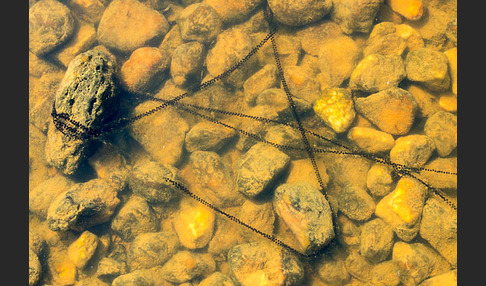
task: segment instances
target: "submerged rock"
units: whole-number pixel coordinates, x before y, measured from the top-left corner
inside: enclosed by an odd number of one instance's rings
[[[300,26],[316,22],[329,13],[333,4],[331,0],[324,0],[320,1],[312,0],[297,1],[285,0],[268,0],[268,6],[272,11],[276,20],[281,23],[291,26]]]
[[[351,185],[348,185],[341,188],[338,193],[337,196],[339,206],[339,210],[352,220],[361,221],[365,221],[369,219],[373,214],[375,210],[375,204],[373,198],[367,193],[366,189]]]
[[[99,242],[99,238],[94,234],[88,231],[84,231],[68,248],[67,250],[69,258],[78,269],[84,268],[90,259],[91,259],[95,252]]]
[[[164,50],[154,47],[142,47],[133,51],[130,55],[129,59],[123,63],[120,72],[120,79],[122,86],[130,92],[141,93],[150,91],[164,80],[165,76],[165,71],[169,69],[170,59],[169,54]]]
[[[203,66],[204,61],[205,49],[204,45],[198,42],[194,41],[190,42],[184,43],[175,48],[171,56],[170,69],[170,74],[172,78],[173,83],[179,86],[192,85],[197,84],[200,80],[201,74],[201,70]]]
[[[41,56],[50,52],[68,40],[73,34],[75,27],[75,20],[69,8],[60,2],[53,0],[40,0],[29,8],[29,50],[37,56]]]
[[[355,32],[368,33],[372,26],[381,4],[383,3],[383,0],[341,0],[339,1],[333,1],[333,9],[331,13],[331,17],[333,21],[339,24],[344,33],[349,34]]]
[[[119,190],[114,185],[107,181],[102,179],[94,179],[84,183],[79,183],[73,186],[65,192],[57,196],[50,205],[47,216],[47,224],[50,229],[56,231],[64,231],[69,230],[82,231],[92,226],[109,221],[120,201],[117,196]]]
[[[349,274],[358,280],[365,283],[371,281],[371,272],[373,268],[373,264],[372,264],[363,256],[356,250],[352,250],[350,254],[346,258],[344,262],[347,270],[348,270]]]
[[[108,122],[117,111],[118,107],[118,99],[115,78],[115,64],[114,59],[107,54],[97,50],[90,50],[75,57],[70,63],[56,93],[54,106],[57,114],[66,114],[71,119],[88,128],[98,129]],[[80,162],[84,155],[85,145],[83,141],[66,136],[56,129],[51,125],[49,129],[50,136],[46,143],[46,157],[49,163],[60,169],[66,174],[72,175],[77,169]]]
[[[29,286],[32,286],[37,285],[41,277],[42,273],[42,267],[37,254],[29,248],[29,275],[28,273]]]
[[[51,203],[53,198],[68,190],[68,189],[75,183],[63,175],[57,175],[41,183],[29,192],[29,211],[43,218],[47,218],[48,209]]]
[[[265,143],[257,143],[244,154],[236,164],[236,179],[238,191],[249,197],[255,197],[267,188],[288,166],[290,161],[290,157],[276,148]]]
[[[177,252],[181,246],[176,234],[173,232],[153,232],[149,233],[144,233],[137,235],[130,245],[130,248],[127,255],[127,265],[132,273],[134,270],[150,268],[154,266],[161,265]]]
[[[344,259],[334,254],[329,255],[323,255],[321,261],[317,262],[316,267],[318,277],[323,281],[330,284],[342,285],[349,281],[350,275],[346,268],[344,264]]]
[[[175,165],[180,161],[183,151],[184,139],[189,127],[186,121],[178,112],[171,108],[167,107],[162,110],[134,122],[129,128],[130,135],[149,153],[154,160],[162,164]],[[160,102],[152,102],[148,101],[138,105],[134,110],[134,116],[140,114],[159,106]]]
[[[393,247],[392,256],[392,260],[395,261],[399,269],[399,274],[400,280],[404,286],[409,286],[418,285],[426,279],[432,276],[446,272],[450,270],[450,265],[439,255],[430,248],[423,244],[418,242],[414,243],[408,243],[400,241],[397,241]]]
[[[271,88],[275,88],[278,82],[277,77],[277,69],[276,65],[272,64],[267,64],[251,76],[244,82],[243,87],[245,100],[251,107],[255,104],[256,97],[264,91]]]
[[[189,163],[185,169],[183,175],[184,179],[193,193],[209,201],[217,207],[227,207],[241,204],[244,198],[242,194],[238,192],[235,183],[233,170],[225,163],[217,153],[209,151],[194,151],[189,158]]]
[[[239,216],[244,222],[253,227],[259,230],[264,233],[273,234],[274,228],[275,218],[276,220],[274,209],[271,202],[260,203],[262,202],[254,202],[250,200],[247,200],[242,204]],[[239,227],[240,231],[243,236],[247,238],[255,237],[259,235],[248,229],[243,227]]]
[[[218,35],[217,34],[216,43],[209,50],[206,57],[206,68],[210,75],[214,77],[219,75],[228,70],[233,66],[238,63],[239,60],[243,58],[253,49],[254,45],[252,40],[248,33],[242,29],[237,27],[235,27],[225,30]],[[234,86],[241,87],[247,78],[253,71],[257,62],[257,57],[251,57],[246,63],[233,72],[224,80]]]
[[[391,162],[398,164],[404,165],[408,167],[422,167],[428,160],[431,157],[432,153],[435,149],[435,145],[432,139],[425,135],[410,135],[406,136],[400,137],[396,140],[395,146],[390,150],[390,158]]]
[[[424,281],[419,285],[421,286],[453,286],[457,285],[457,269],[455,269],[450,271],[443,274],[432,277]]]
[[[346,89],[340,88],[326,88],[321,94],[319,99],[314,104],[313,108],[316,114],[329,126],[336,132],[339,133],[345,132],[351,125],[356,115],[354,108],[354,104],[350,94]]]
[[[164,178],[176,181],[180,180],[179,170],[174,167],[169,165],[165,165],[152,161],[148,161],[144,163],[135,165],[132,170],[128,180],[130,188],[132,189],[133,193],[143,198],[149,203],[157,204],[158,203],[167,203],[177,197],[179,190]]]
[[[259,0],[247,0],[243,1],[223,0],[205,0],[204,2],[211,6],[218,14],[222,20],[226,24],[230,24],[242,21],[249,18],[253,11],[265,1]]]
[[[197,41],[201,43],[209,43],[216,39],[216,38],[222,29],[222,22],[221,18],[214,8],[206,3],[196,3],[186,7],[179,16],[177,20],[177,24],[180,30],[182,39],[185,41]]]
[[[421,182],[411,178],[403,177],[398,182],[395,189],[378,203],[375,210],[376,215],[390,225],[399,238],[405,241],[411,241],[418,233],[423,210],[428,190]]]
[[[448,204],[436,197],[430,197],[427,201],[423,209],[422,218],[419,235],[429,242],[453,267],[457,267],[457,214]]]
[[[385,132],[380,131],[373,128],[363,127],[353,127],[348,131],[347,137],[350,141],[354,142],[358,147],[366,152],[371,153],[377,153],[384,152],[388,151],[392,149],[395,143],[394,137]]]
[[[381,91],[390,88],[397,87],[400,82],[406,77],[405,67],[401,57],[396,55],[370,54],[361,60],[353,71],[350,76],[349,87],[353,90],[360,90],[371,93]]]
[[[379,218],[377,218],[372,220],[365,223],[362,228],[361,234],[360,253],[369,261],[375,264],[385,261],[391,253],[394,242],[394,235],[393,231],[386,222]]]
[[[208,274],[214,272],[216,266],[214,261],[209,254],[194,253],[186,250],[181,250],[174,255],[162,266],[161,273],[161,277],[170,282],[180,284],[191,280],[194,278],[203,276],[204,274]]]
[[[423,16],[424,12],[424,8],[423,1],[421,0],[413,0],[409,1],[397,0],[386,0],[386,4],[390,6],[391,9],[404,17],[409,20],[414,21],[418,20]]]
[[[212,123],[212,122],[203,121],[197,123],[190,129],[186,135],[185,140],[185,145],[186,149],[190,152],[201,151],[212,151],[216,152],[223,148],[227,143],[235,137],[236,131],[232,129],[227,128],[221,125]]]
[[[217,271],[215,272],[204,279],[202,280],[198,286],[234,286],[234,284],[230,277],[220,272]]]
[[[213,235],[216,220],[214,211],[199,203],[195,203],[191,200],[181,200],[180,207],[173,220],[173,227],[177,234],[182,245],[189,249],[196,249],[205,247],[209,242]]]
[[[264,138],[270,142],[282,145],[291,146],[297,148],[303,148],[302,138],[300,132],[295,128],[289,126],[283,125],[273,125],[267,129],[267,132]],[[291,159],[296,159],[304,157],[307,155],[304,150],[283,150],[284,153],[290,156]]]
[[[433,91],[444,91],[450,88],[451,80],[448,65],[448,58],[444,53],[427,48],[423,48],[409,52],[405,60],[405,66],[407,74],[407,78],[412,81],[418,82],[422,84],[427,88]]]
[[[374,266],[371,272],[371,285],[388,286],[396,286],[400,285],[399,269],[395,261],[391,260],[387,260],[378,264]]]
[[[361,54],[359,46],[351,37],[343,36],[338,36],[338,37],[330,39],[321,43],[318,53],[319,65],[321,72],[326,73],[329,77],[329,87],[339,87],[345,80],[349,78],[359,61]]]
[[[444,157],[448,156],[457,146],[457,116],[445,111],[439,111],[428,117],[425,123],[424,130],[425,135],[426,135],[434,141],[436,149],[440,157]]]
[[[241,286],[249,286],[267,284],[283,286],[285,285],[292,286],[297,286],[302,281],[304,274],[304,269],[299,260],[292,254],[283,248],[267,242],[258,242],[253,243],[241,244],[232,248],[228,253],[228,260],[230,277]]]
[[[98,26],[97,31],[98,41],[106,47],[126,53],[130,53],[136,49],[146,45],[150,43],[156,39],[161,38],[169,31],[169,25],[164,15],[142,3],[135,0],[115,0],[110,2],[104,11]]]
[[[284,76],[291,94],[295,97],[306,101],[312,103],[319,98],[320,88],[320,84],[315,78],[315,73],[309,66],[286,65],[284,68]]]
[[[320,193],[318,189],[307,183],[301,183],[297,184],[281,184],[275,191],[273,205],[276,212],[292,232],[297,240],[303,252],[309,254],[318,251],[327,245],[335,236],[333,226],[331,209],[324,195]]]
[[[115,232],[125,241],[132,241],[138,234],[149,232],[155,232],[159,230],[159,223],[153,210],[150,208],[145,200],[137,196],[132,196],[119,210],[117,214],[114,217],[111,223],[111,229]]]
[[[417,111],[417,105],[413,97],[408,91],[398,88],[390,88],[368,96],[364,98],[357,98],[355,102],[356,111],[361,114],[383,131],[392,135],[402,135],[408,133],[415,119]]]
[[[432,171],[424,170],[420,171],[420,177],[424,180],[430,185],[434,188],[457,191],[457,157],[450,157],[448,158],[436,158],[429,161],[424,167],[425,168],[431,170],[437,170],[446,172],[450,173],[440,173]]]
[[[368,172],[367,177],[367,181],[366,185],[371,194],[382,197],[388,194],[392,191],[394,187],[394,183],[392,171],[393,170],[391,166],[378,163],[372,165]]]
[[[368,38],[366,42],[366,46],[363,51],[364,56],[367,56],[371,54],[396,55],[401,56],[406,48],[407,47],[407,43],[405,39],[399,35],[399,32],[397,32],[397,25],[391,22],[382,22],[375,25]]]

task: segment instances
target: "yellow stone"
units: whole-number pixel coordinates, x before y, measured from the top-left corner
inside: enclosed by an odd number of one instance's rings
[[[53,273],[53,285],[72,285],[75,283],[77,276],[77,271],[76,267],[70,259],[64,254],[56,253],[51,259],[50,267]]]
[[[410,225],[416,223],[420,217],[423,208],[423,204],[425,201],[425,191],[423,186],[419,186],[420,183],[412,179],[404,177],[398,181],[395,189],[387,196],[383,199],[389,206],[394,213],[404,222]],[[377,205],[376,211],[377,215],[381,214],[381,209]],[[380,201],[379,205],[383,202]]]
[[[422,0],[386,0],[385,3],[390,6],[391,9],[409,20],[413,20],[411,21],[417,20],[421,18],[423,14],[423,5]]]
[[[444,52],[448,59],[449,69],[452,81],[452,93],[456,95],[457,95],[457,47],[454,47]]]
[[[339,133],[345,132],[351,125],[356,115],[354,108],[354,103],[348,91],[342,88],[329,88],[324,90],[319,99],[315,101],[313,108],[315,112],[321,119],[336,132]]]
[[[395,141],[392,135],[372,128],[360,127],[354,127],[349,130],[347,137],[352,141],[360,148],[365,151],[371,153],[375,153],[387,151],[391,150],[393,148]]]
[[[194,249],[205,247],[211,239],[213,234],[215,222],[215,216],[214,211],[201,204],[197,204],[187,200],[182,200],[179,212],[176,215],[173,222],[174,229],[176,232],[182,245],[187,248]]]
[[[79,238],[70,245],[68,249],[68,256],[75,266],[80,269],[84,268],[95,252],[98,245],[99,239],[96,235],[88,231],[84,231],[79,237]]]
[[[439,98],[439,106],[445,110],[449,112],[456,112],[457,110],[457,98],[456,96],[452,96],[444,95]]]
[[[243,281],[241,281],[241,284],[247,286],[245,285],[252,286],[266,286],[275,285],[275,283],[271,283],[268,279],[267,275],[266,274],[263,270],[257,270],[257,271],[247,275]]]

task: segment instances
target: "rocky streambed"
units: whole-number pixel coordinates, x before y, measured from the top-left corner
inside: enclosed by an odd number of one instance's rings
[[[457,285],[457,1],[413,0],[269,1],[187,0],[33,0],[29,2],[29,285],[390,285]],[[277,31],[272,38],[264,10],[272,15]],[[278,66],[273,49],[278,50]]]

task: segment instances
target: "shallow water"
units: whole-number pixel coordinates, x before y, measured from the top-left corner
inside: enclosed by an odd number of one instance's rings
[[[456,285],[457,258],[457,149],[455,70],[455,2],[424,1],[424,19],[408,20],[384,4],[367,31],[345,32],[349,28],[330,12],[317,22],[297,27],[286,26],[276,21],[272,31],[260,6],[243,18],[222,25],[215,40],[196,39],[201,44],[175,49],[190,40],[170,39],[171,31],[187,4],[147,1],[142,4],[151,9],[135,8],[151,17],[163,17],[169,21],[158,35],[143,44],[132,41],[107,42],[99,30],[109,3],[93,1],[93,11],[73,0],[66,5],[75,24],[70,38],[44,54],[37,45],[29,55],[30,148],[29,153],[29,277],[39,285],[123,285],[137,280],[152,285],[325,285]],[[88,116],[74,108],[62,109],[59,104],[74,57],[93,48],[113,61],[115,97],[118,103],[111,102]],[[74,83],[89,81],[92,72],[88,70],[84,78],[74,73]],[[421,64],[438,67],[431,79],[424,69]],[[125,37],[140,37],[130,26]],[[84,120],[98,115],[101,125]],[[76,95],[82,83],[68,90]],[[102,67],[104,84],[109,74]],[[102,85],[88,87],[86,94]],[[31,28],[40,24],[32,19]],[[440,73],[445,61],[446,74]],[[57,110],[52,115],[53,101]]]

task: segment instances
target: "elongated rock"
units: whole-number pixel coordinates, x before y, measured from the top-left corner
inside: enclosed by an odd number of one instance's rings
[[[301,248],[304,253],[311,253],[319,250],[326,246],[334,237],[334,233],[331,209],[323,194],[320,193],[318,189],[307,183],[300,183],[298,184],[283,184],[276,189],[273,204],[276,212],[288,226],[298,241]]]
[[[64,231],[68,230],[81,231],[95,225],[109,221],[120,201],[117,196],[118,189],[114,185],[107,181],[102,179],[94,179],[84,183],[77,184],[55,198],[48,209],[47,220],[48,227],[52,230],[57,231]]]
[[[88,128],[96,129],[100,128],[109,121],[118,109],[118,103],[117,90],[115,80],[115,63],[114,59],[104,52],[97,50],[90,50],[75,57],[70,63],[56,93],[54,106],[57,114],[66,114],[71,119]],[[46,158],[49,163],[69,175],[73,174],[76,170],[84,154],[84,142],[78,139],[68,137],[62,134],[51,125],[48,132],[53,136],[46,143]]]

